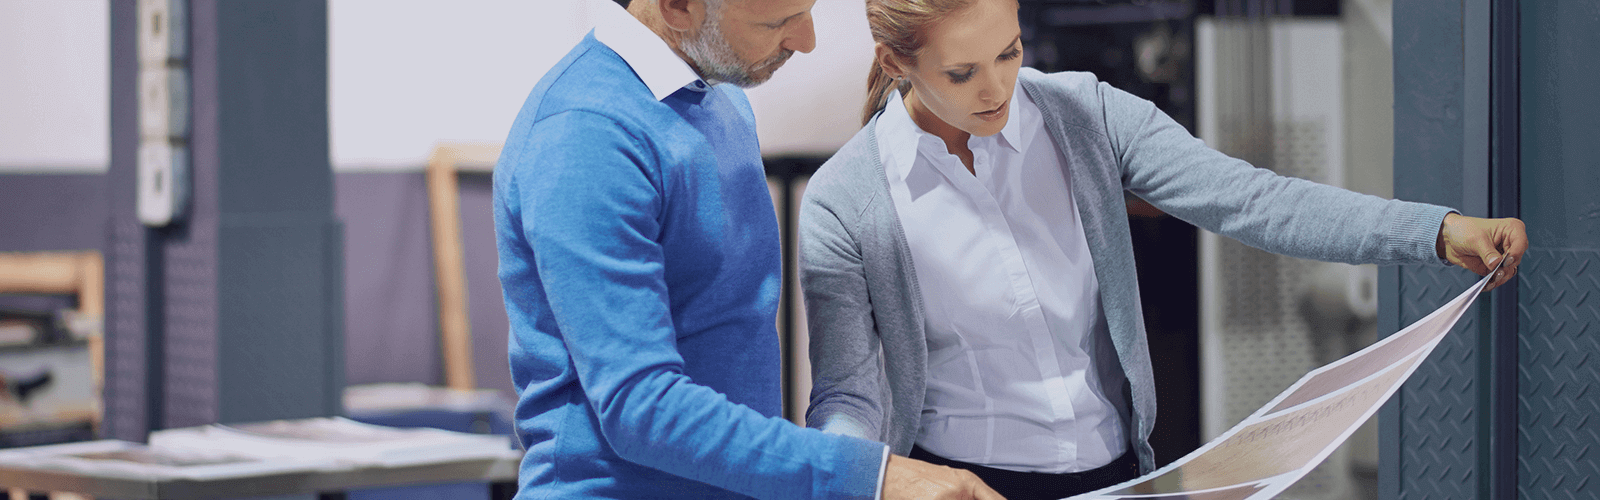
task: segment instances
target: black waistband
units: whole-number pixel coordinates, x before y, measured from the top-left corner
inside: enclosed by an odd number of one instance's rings
[[[1139,470],[1137,458],[1131,450],[1104,466],[1091,470],[1067,473],[1046,473],[1011,471],[948,459],[934,455],[915,445],[908,457],[934,464],[971,471],[987,484],[1009,500],[1047,499],[1053,500],[1100,489],[1137,477]]]

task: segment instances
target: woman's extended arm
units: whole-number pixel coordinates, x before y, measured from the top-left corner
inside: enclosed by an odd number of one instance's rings
[[[1518,263],[1528,244],[1520,221],[1513,219],[1479,219],[1454,215],[1447,207],[1380,198],[1296,178],[1284,177],[1212,150],[1148,101],[1101,83],[1098,90],[1104,105],[1107,132],[1120,165],[1124,187],[1159,208],[1200,227],[1268,251],[1302,258],[1353,263],[1449,262],[1481,274],[1489,272],[1483,261],[1505,253],[1513,256],[1512,264]],[[1514,266],[1493,284],[1503,283],[1515,270]]]

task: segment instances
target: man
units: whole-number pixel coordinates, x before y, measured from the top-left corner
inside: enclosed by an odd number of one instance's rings
[[[815,44],[810,9],[816,0],[637,0],[625,12],[615,9],[538,83],[516,119],[494,174],[494,204],[502,286],[511,326],[510,363],[520,398],[516,412],[517,435],[528,452],[521,467],[519,498],[936,498],[1000,498],[971,474],[889,454],[884,444],[796,427],[781,419],[778,337],[774,327],[781,272],[778,229],[765,183],[750,107],[740,87],[763,83],[794,52],[809,52]]]

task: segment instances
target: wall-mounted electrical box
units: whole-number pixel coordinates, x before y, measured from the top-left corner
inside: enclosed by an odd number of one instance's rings
[[[160,227],[181,219],[188,204],[189,190],[188,145],[190,92],[188,82],[185,2],[181,0],[140,0],[138,4],[139,96],[140,144],[138,158],[137,210],[140,221],[149,226]]]

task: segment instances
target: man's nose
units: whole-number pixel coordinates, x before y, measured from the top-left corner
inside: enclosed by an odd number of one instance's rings
[[[782,44],[782,48],[803,53],[809,53],[815,48],[816,40],[813,21],[809,13],[800,22],[793,25]]]

